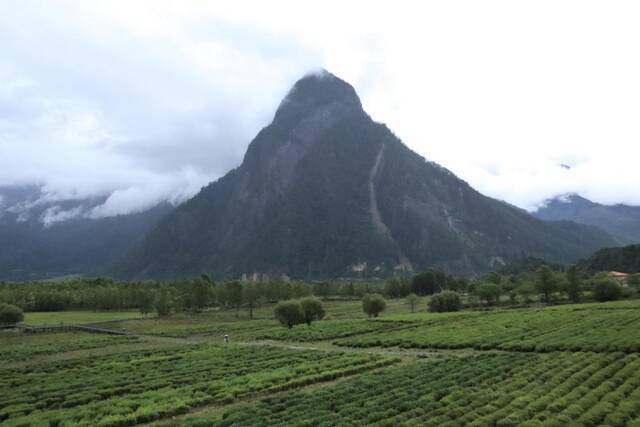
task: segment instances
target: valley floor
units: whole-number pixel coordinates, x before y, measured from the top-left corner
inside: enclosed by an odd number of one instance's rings
[[[147,424],[172,425],[416,425],[529,425],[640,426],[640,300],[610,303],[567,305],[554,307],[433,314],[421,311],[412,314],[402,301],[390,301],[387,312],[376,319],[364,318],[358,302],[327,302],[327,320],[287,329],[272,319],[270,306],[257,310],[252,321],[243,312],[211,310],[197,315],[126,320],[128,316],[75,312],[73,321],[91,323],[104,316],[102,326],[126,331],[131,335],[117,336],[71,332],[28,334],[6,331],[0,333],[0,425],[58,425],[117,426]],[[230,335],[230,343],[224,344],[223,335]]]

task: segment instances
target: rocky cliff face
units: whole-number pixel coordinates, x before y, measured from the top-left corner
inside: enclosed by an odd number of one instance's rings
[[[493,269],[510,260],[530,255],[558,261],[568,261],[587,254],[599,247],[616,243],[601,230],[572,223],[545,223],[512,206],[483,196],[441,166],[427,161],[409,149],[382,124],[376,123],[364,112],[353,86],[324,71],[303,78],[296,83],[280,105],[271,124],[261,130],[251,143],[241,165],[204,189],[169,216],[113,270],[122,277],[170,278],[207,272],[217,278],[235,277],[256,272],[273,276],[284,274],[296,278],[318,278],[364,276],[381,276],[435,267],[454,273],[473,275]]]

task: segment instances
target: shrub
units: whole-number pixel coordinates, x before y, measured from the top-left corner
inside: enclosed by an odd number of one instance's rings
[[[7,304],[0,304],[0,324],[15,324],[20,322],[24,319],[24,315],[22,310],[18,307],[13,305]]]
[[[299,302],[304,321],[307,325],[311,325],[312,321],[317,320],[321,320],[325,315],[325,311],[323,307],[322,303],[319,299],[310,297],[311,298],[304,298]]]
[[[279,302],[274,310],[274,314],[277,320],[282,324],[287,326],[291,328],[295,325],[305,323],[305,319],[300,302],[293,300],[286,301]]]
[[[632,287],[636,288],[640,288],[640,273],[636,273],[630,275],[627,280],[627,284]]]
[[[622,288],[615,280],[611,279],[602,278],[597,280],[594,284],[593,289],[593,295],[595,300],[602,302],[607,301],[611,301],[619,299],[622,295]]]
[[[386,302],[382,295],[378,294],[366,294],[362,300],[362,306],[363,310],[368,316],[373,317],[377,317],[386,307]]]
[[[450,312],[459,311],[461,307],[462,303],[460,296],[457,292],[451,291],[446,291],[433,295],[428,304],[429,311],[434,312]]]

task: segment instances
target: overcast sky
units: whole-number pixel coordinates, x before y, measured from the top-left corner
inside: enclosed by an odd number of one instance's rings
[[[260,128],[268,124],[285,92],[304,73],[323,67],[354,85],[372,118],[388,125],[412,150],[447,167],[483,193],[529,209],[550,196],[573,191],[599,202],[640,204],[640,2],[540,1],[343,2],[306,2],[68,1],[0,1],[0,185],[42,183],[50,199],[111,194],[94,215],[109,215],[144,209],[160,200],[181,201],[240,163],[248,143]]]

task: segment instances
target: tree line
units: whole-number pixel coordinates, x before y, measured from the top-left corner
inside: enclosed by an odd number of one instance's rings
[[[464,289],[467,283],[466,279],[454,277],[432,270],[409,277],[399,276],[376,282],[341,282],[337,281],[309,282],[275,280],[267,282],[249,282],[233,281],[215,282],[205,274],[195,278],[168,282],[148,281],[118,281],[106,278],[80,278],[57,282],[0,282],[0,301],[17,306],[26,312],[38,312],[80,310],[130,310],[139,309],[143,315],[155,311],[161,313],[199,311],[207,307],[216,306],[239,309],[246,306],[252,315],[253,308],[260,304],[313,296],[323,299],[335,298],[342,299],[359,299],[368,294],[381,294],[388,298],[406,297],[411,292],[421,295],[431,294],[441,289]]]
[[[576,303],[586,300],[603,301],[609,301],[640,296],[640,274],[634,274],[624,281],[611,277],[605,271],[592,274],[580,269],[575,265],[570,265],[563,271],[556,271],[546,265],[542,265],[532,272],[504,275],[493,273],[488,274],[478,281],[471,283],[467,290],[468,294],[477,299],[479,304],[489,306],[501,303],[509,305],[520,304],[527,304],[532,302],[553,303],[566,301]]]
[[[247,309],[251,318],[255,308],[262,304],[316,297],[322,299],[362,299],[365,295],[378,294],[385,298],[406,298],[413,311],[418,297],[449,292],[448,297],[451,302],[452,293],[466,297],[467,304],[489,306],[499,304],[526,304],[536,301],[548,303],[564,300],[578,302],[586,298],[601,301],[636,296],[640,287],[640,275],[632,275],[625,285],[603,273],[589,274],[572,265],[564,271],[555,271],[543,264],[536,271],[510,274],[491,273],[474,280],[452,276],[436,270],[429,270],[410,276],[395,276],[379,282],[349,282],[327,281],[314,283],[293,281],[247,282],[236,281],[214,282],[205,274],[192,279],[168,282],[147,281],[141,282],[123,282],[102,278],[81,278],[60,282],[32,282],[20,283],[0,282],[0,302],[16,306],[25,311],[104,310],[138,310],[144,315],[154,312],[165,315],[175,312],[197,312],[213,306],[235,309]]]

